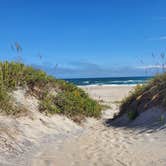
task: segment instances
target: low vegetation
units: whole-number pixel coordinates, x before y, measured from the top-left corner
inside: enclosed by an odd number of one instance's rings
[[[145,84],[136,86],[134,91],[131,92],[130,95],[123,100],[121,105],[120,106],[120,111],[119,116],[127,112],[129,119],[133,120],[134,119],[142,112],[150,108],[157,106],[161,106],[165,107],[166,105],[166,73],[163,74],[159,75],[158,75]]]
[[[97,102],[93,100],[81,89],[70,83],[64,82],[66,81],[56,79],[52,76],[48,76],[45,72],[35,69],[30,66],[26,66],[22,63],[10,62],[0,62],[0,106],[1,112],[5,112],[5,113],[14,115],[21,111],[20,109],[15,107],[12,102],[11,96],[8,94],[12,91],[18,87],[24,87],[28,89],[27,93],[32,95],[39,99],[40,102],[39,107],[39,111],[48,114],[53,114],[57,113],[65,115],[73,119],[74,120],[78,121],[86,116],[91,117],[100,117],[101,111],[101,106]]]

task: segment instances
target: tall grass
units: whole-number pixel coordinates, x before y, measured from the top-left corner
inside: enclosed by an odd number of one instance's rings
[[[101,113],[101,106],[95,101],[89,98],[89,97],[84,91],[72,84],[66,82],[62,80],[58,80],[48,75],[44,72],[40,70],[35,69],[30,66],[26,66],[22,63],[10,62],[4,61],[6,62],[0,62],[0,109],[10,114],[18,112],[12,105],[9,93],[16,88],[21,86],[22,87],[26,86],[31,94],[36,96],[40,102],[39,111],[43,112],[47,114],[53,114],[58,113],[63,114],[73,119],[80,117],[86,117],[84,116],[95,117],[99,117]],[[51,94],[51,91],[56,92]]]
[[[139,85],[135,87],[135,90],[130,93],[130,95],[123,100],[121,105],[120,108],[120,114],[118,115],[121,115],[127,112],[130,117],[134,117],[133,119],[141,113],[141,112],[146,111],[146,110],[155,106],[163,106],[165,109],[166,103],[166,73],[164,73],[156,76],[147,83],[143,85]]]

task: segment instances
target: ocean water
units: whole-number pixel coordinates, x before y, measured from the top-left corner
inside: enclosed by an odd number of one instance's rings
[[[88,85],[116,85],[114,86],[119,85],[133,85],[142,84],[146,82],[151,78],[153,77],[110,77],[106,78],[81,78],[65,79],[67,82],[75,83],[73,84],[85,86]]]

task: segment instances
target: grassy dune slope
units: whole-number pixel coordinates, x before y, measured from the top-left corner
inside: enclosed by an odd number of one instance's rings
[[[27,89],[27,93],[32,95],[36,97],[40,102],[39,107],[39,111],[48,114],[53,114],[57,113],[65,115],[77,121],[85,117],[85,116],[92,117],[99,117],[101,113],[101,106],[95,101],[90,98],[84,91],[72,84],[66,82],[62,80],[58,80],[48,75],[44,72],[40,70],[37,70],[32,67],[19,63],[13,62],[0,62],[0,111],[11,115],[15,115],[24,110],[20,109],[22,108],[17,108],[13,103],[11,98],[10,93],[18,87],[22,87]]]
[[[119,115],[121,115],[127,112],[129,119],[135,119],[141,112],[145,111],[150,108],[157,106],[161,106],[165,107],[166,105],[166,73],[160,75],[158,75],[148,82],[147,84],[141,85],[136,86],[135,90],[131,92],[131,94],[123,100],[121,105],[120,107],[120,111]]]

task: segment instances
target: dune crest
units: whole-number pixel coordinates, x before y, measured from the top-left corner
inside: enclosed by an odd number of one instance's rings
[[[87,126],[84,132],[79,136],[75,138],[71,137],[60,145],[59,149],[54,149],[49,147],[44,150],[38,157],[33,160],[32,165],[35,166],[38,162],[42,166],[55,165],[66,166],[70,165],[75,166],[93,166],[91,165],[100,166],[104,165],[119,166],[143,166],[156,165],[165,166],[166,162],[165,156],[166,150],[166,144],[165,140],[166,132],[165,125],[161,124],[160,118],[158,119],[163,112],[162,109],[156,110],[157,108],[145,112],[134,122],[129,121],[124,117],[117,119],[117,124],[124,124],[120,126],[106,123],[113,117],[113,113],[118,113],[118,102],[115,102],[117,98],[112,93],[106,97],[105,92],[106,87],[100,86],[91,89],[91,87],[85,88],[92,97],[95,91],[95,97],[99,100],[107,98],[108,99],[104,101],[109,101],[109,98],[113,98],[112,102],[110,102],[112,107],[104,112],[102,119],[98,121],[94,121],[93,125]],[[108,92],[115,91],[121,93],[121,97],[126,95],[126,87],[124,87],[124,91],[122,91],[123,87],[115,89],[116,88],[110,86],[107,90]],[[133,87],[128,87],[128,93],[132,88]],[[155,117],[152,119],[150,118]]]

